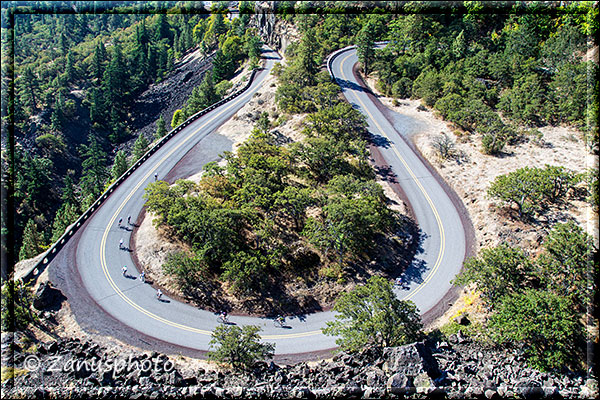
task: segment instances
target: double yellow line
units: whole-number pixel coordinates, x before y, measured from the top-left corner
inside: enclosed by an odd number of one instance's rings
[[[105,276],[110,285],[118,296],[135,309],[153,319],[173,327],[188,331],[205,335],[211,335],[211,331],[196,328],[168,320],[153,313],[145,309],[137,304],[124,294],[116,284],[109,272],[106,259],[106,246],[108,235],[117,218],[127,203],[135,193],[161,164],[182,146],[188,142],[199,131],[203,129],[209,124],[217,118],[239,104],[239,100],[232,103],[207,121],[199,127],[179,144],[166,154],[137,184],[118,207],[108,223],[102,237],[100,248],[100,265]],[[320,333],[320,331],[309,332],[281,335],[266,335],[262,337],[265,339],[295,338],[315,335]]]
[[[370,112],[358,95],[356,97],[364,110],[364,111],[370,118],[384,137],[388,140],[391,145],[391,147],[407,171],[422,193],[430,207],[435,217],[438,227],[441,242],[440,247],[436,261],[430,273],[427,277],[417,288],[402,299],[403,300],[410,300],[432,279],[441,264],[445,250],[445,231],[438,211],[426,190],[403,157],[401,155],[394,144],[377,121]],[[353,55],[350,54],[341,61],[340,66],[341,73],[344,80],[348,80],[344,72],[343,65]]]
[[[118,216],[134,194],[163,162],[182,146],[195,136],[196,132],[203,129],[209,124],[217,118],[239,104],[241,99],[232,103],[209,119],[196,130],[170,151],[146,174],[130,192],[116,210],[107,225],[102,237],[100,249],[100,262],[102,270],[108,282],[118,296],[135,309],[147,316],[155,320],[163,323],[167,325],[191,332],[206,335],[211,335],[211,331],[200,329],[168,320],[153,313],[138,305],[123,293],[116,284],[109,272],[106,259],[106,246],[108,235]],[[392,148],[423,194],[432,210],[438,225],[441,240],[441,244],[437,259],[431,272],[420,286],[403,299],[409,300],[425,286],[430,281],[441,264],[445,249],[445,234],[442,222],[438,212],[429,195],[385,132],[376,120],[369,112],[367,108],[360,98],[357,97],[364,110],[375,124],[383,136],[390,140]],[[316,335],[322,332],[319,330],[306,332],[278,335],[266,335],[260,336],[264,339],[285,339],[307,337]],[[343,69],[343,63],[352,55],[348,55],[341,63],[342,73],[343,78],[346,79]]]

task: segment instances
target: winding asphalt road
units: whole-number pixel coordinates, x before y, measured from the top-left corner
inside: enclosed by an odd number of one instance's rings
[[[358,82],[352,71],[359,59],[353,46],[335,54],[331,64],[332,72],[348,102],[366,116],[373,143],[377,143],[377,150],[393,171],[402,190],[403,196],[408,202],[421,233],[420,252],[402,277],[404,287],[395,289],[400,299],[414,301],[422,315],[436,306],[452,288],[450,282],[460,270],[467,251],[467,243],[464,225],[456,206],[444,188],[432,174],[426,165],[415,153],[408,144],[407,140],[385,116],[373,101],[372,96]]]
[[[210,139],[210,135],[248,101],[259,88],[278,58],[275,52],[267,51],[265,68],[260,72],[251,87],[242,95],[205,115],[181,131],[129,176],[96,211],[83,228],[76,246],[75,261],[82,282],[93,301],[109,315],[137,332],[165,343],[190,349],[208,350],[211,333],[218,324],[216,315],[163,296],[163,301],[156,300],[154,288],[138,280],[130,250],[119,249],[120,239],[127,247],[134,226],[127,226],[126,219],[129,214],[134,222],[142,210],[144,189],[157,176],[161,180],[191,148],[199,144],[206,150],[207,157],[195,170],[232,146],[227,141]],[[335,77],[342,86],[345,97],[368,117],[371,135],[385,137],[381,152],[400,180],[400,185],[408,198],[422,232],[422,252],[405,274],[406,287],[397,291],[400,298],[414,300],[422,313],[432,308],[450,288],[449,280],[460,270],[465,253],[464,231],[458,213],[445,192],[392,126],[378,110],[353,78],[352,67],[357,62],[355,52],[351,49],[338,55],[333,62]],[[335,347],[335,338],[322,335],[321,330],[333,316],[333,312],[323,312],[308,315],[288,317],[284,328],[275,327],[271,319],[240,316],[230,316],[231,322],[238,325],[254,324],[263,327],[262,339],[276,344],[276,354],[292,354],[316,352]],[[118,227],[118,218],[123,218],[126,229]],[[121,267],[128,266],[128,277],[122,275]]]

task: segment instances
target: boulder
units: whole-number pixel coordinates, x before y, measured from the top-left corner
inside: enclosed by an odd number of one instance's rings
[[[396,373],[391,376],[388,380],[387,385],[386,385],[389,392],[395,394],[406,394],[410,392],[414,392],[415,390],[412,377],[400,373]]]
[[[426,346],[424,342],[418,342],[399,347],[389,348],[384,349],[383,358],[385,361],[382,368],[388,375],[393,374],[397,374],[409,376],[413,378],[423,373],[427,374],[434,379],[438,377],[440,373],[437,361],[432,355],[430,349]]]
[[[61,291],[53,287],[50,282],[41,282],[37,289],[32,303],[34,307],[38,310],[56,310],[60,309],[62,301],[66,299],[66,298]]]

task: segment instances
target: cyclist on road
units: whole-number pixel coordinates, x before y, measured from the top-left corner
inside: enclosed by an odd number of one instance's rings
[[[139,278],[141,282],[145,282],[145,272],[142,272],[139,277]]]
[[[123,218],[119,218],[118,224],[119,228],[121,227],[122,219]]]
[[[283,326],[285,322],[285,317],[281,316],[278,316],[277,319],[276,319],[279,325]]]
[[[158,289],[156,295],[157,299],[159,299],[160,300],[162,296],[163,293],[162,292],[160,289]]]
[[[155,181],[157,181],[157,177],[158,177],[157,173],[154,174]]]
[[[123,249],[123,238],[121,238],[119,244],[119,249]]]
[[[223,323],[226,323],[228,320],[228,313],[226,311],[222,311],[220,315]]]
[[[127,274],[127,267],[125,266],[123,266],[122,269],[123,276],[126,276]]]

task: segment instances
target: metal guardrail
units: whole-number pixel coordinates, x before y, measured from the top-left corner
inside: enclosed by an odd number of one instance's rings
[[[68,241],[79,229],[84,223],[101,205],[114,191],[120,185],[153,154],[161,148],[171,138],[193,122],[213,110],[243,94],[252,84],[258,70],[253,70],[246,85],[238,91],[191,116],[178,126],[170,131],[156,143],[110,186],[103,193],[65,232],[46,252],[41,260],[32,266],[30,270],[23,275],[21,279],[25,282],[29,282],[40,275],[65,245]]]
[[[327,69],[331,77],[334,78],[334,76],[332,68],[333,60],[342,53],[349,50],[358,47],[355,45],[351,45],[335,51],[328,56],[326,64],[327,64]],[[388,41],[380,41],[373,44],[377,46],[386,45],[390,42]]]

